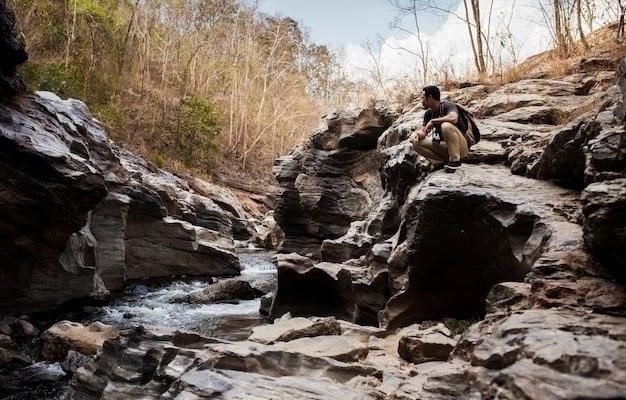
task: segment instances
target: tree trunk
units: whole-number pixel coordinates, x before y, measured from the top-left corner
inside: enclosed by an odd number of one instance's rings
[[[624,42],[624,36],[625,38],[624,32],[624,28],[626,9],[626,5],[622,5],[622,0],[618,0],[618,2],[620,10],[620,15],[618,21],[617,31],[617,35],[616,40],[620,43]]]
[[[569,50],[567,45],[566,38],[562,21],[561,12],[561,7],[560,0],[553,0],[554,9],[555,25],[555,34],[557,41],[557,47],[561,55],[565,57],[569,54]]]
[[[480,64],[472,32],[471,27],[470,19],[469,16],[469,12],[467,4],[467,0],[463,0],[464,5],[465,9],[466,21],[467,26],[471,44],[474,57],[475,66],[480,75],[481,74],[482,74],[481,64]]]
[[[133,9],[127,29],[121,51],[120,51],[118,63],[118,71],[120,74],[123,70],[125,62],[127,48],[131,30],[134,21],[137,8],[140,0],[136,0]]]
[[[68,29],[68,37],[66,45],[65,64],[65,66],[67,69],[69,62],[71,45],[75,38],[75,30],[77,14],[77,0],[74,0],[73,14],[72,21],[71,29]]]
[[[479,0],[471,0],[474,22],[475,22],[477,51],[478,61],[480,65],[480,73],[486,73],[484,50],[483,52],[483,43],[481,25],[479,4]]]

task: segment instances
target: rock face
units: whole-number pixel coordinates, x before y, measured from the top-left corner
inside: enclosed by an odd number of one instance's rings
[[[449,317],[465,318],[480,317],[485,311],[484,301],[492,286],[499,282],[522,281],[543,251],[548,240],[557,240],[559,227],[556,223],[567,224],[568,203],[577,200],[576,193],[546,183],[512,176],[507,168],[498,166],[481,166],[465,165],[461,174],[447,174],[442,171],[433,173],[410,193],[406,203],[403,223],[400,228],[397,247],[389,257],[390,274],[400,291],[389,301],[380,321],[390,326],[404,325],[421,320]]]
[[[361,113],[336,113],[328,115],[304,147],[294,149],[290,154],[277,160],[274,169],[275,176],[281,186],[280,201],[273,215],[285,234],[285,238],[280,248],[286,252],[296,251],[304,255],[310,253],[318,259],[321,255],[320,244],[326,239],[335,239],[347,233],[352,221],[364,219],[368,212],[381,197],[381,185],[378,169],[376,146],[378,137],[390,126],[395,116],[393,112],[383,107],[364,109]]]
[[[239,274],[240,266],[234,251],[235,240],[261,241],[271,246],[279,232],[270,226],[264,231],[258,227],[257,217],[246,210],[230,190],[196,179],[173,175],[110,143],[100,123],[93,119],[84,103],[76,100],[65,100],[46,92],[17,96],[23,89],[14,69],[28,57],[15,35],[13,15],[3,0],[0,4],[0,176],[0,250],[4,256],[0,269],[0,313],[20,313],[54,308],[68,300],[90,296],[101,297],[124,286],[129,280],[178,276],[230,276]]]
[[[237,203],[229,204],[226,188],[212,193],[216,197],[222,192],[221,207],[212,200],[194,191],[184,179],[160,170],[143,160],[110,144],[103,129],[90,115],[84,104],[75,100],[63,100],[50,93],[42,92],[14,99],[10,104],[0,104],[0,173],[2,177],[0,247],[5,255],[5,265],[0,270],[2,292],[0,302],[0,311],[9,306],[11,312],[52,308],[68,299],[104,294],[122,287],[128,280],[179,275],[226,276],[239,274],[239,262],[233,251],[233,221],[253,219]]]
[[[0,0],[0,52],[3,56],[0,62],[0,99],[16,95],[25,91],[25,86],[23,81],[16,74],[16,67],[29,59],[23,44],[19,41],[18,36],[14,28],[15,24],[15,17],[12,11],[7,6],[4,0]]]
[[[585,188],[583,195],[584,209],[584,220],[585,240],[593,252],[601,259],[622,279],[626,278],[626,231],[623,226],[626,219],[626,178],[621,178],[607,181],[594,183]]]
[[[586,146],[587,153],[586,157],[587,165],[585,172],[587,181],[595,182],[586,187],[583,193],[583,211],[584,219],[585,241],[597,257],[603,261],[622,281],[626,280],[626,235],[623,222],[626,216],[626,65],[626,58],[620,64],[617,74],[621,96],[618,96],[618,101],[615,105],[600,113],[595,118],[597,134]]]
[[[601,71],[567,76],[562,80],[531,79],[504,86],[493,92],[485,87],[471,89],[472,96],[464,96],[462,89],[450,95],[455,98],[471,99],[469,106],[478,117],[483,139],[470,155],[468,162],[459,174],[428,173],[429,165],[405,142],[410,133],[420,126],[423,113],[418,106],[400,115],[379,137],[376,152],[382,191],[366,216],[359,218],[360,205],[353,203],[350,225],[340,237],[303,243],[303,230],[289,230],[294,219],[276,218],[285,232],[285,250],[308,254],[310,259],[284,256],[278,260],[279,284],[270,315],[276,317],[288,311],[300,316],[333,315],[344,319],[395,327],[423,320],[447,317],[480,318],[485,314],[488,294],[493,286],[499,283],[506,285],[554,273],[547,271],[555,259],[566,259],[568,251],[592,264],[590,255],[605,263],[620,278],[623,270],[623,176],[626,170],[623,163],[625,74],[623,65],[618,72],[619,84],[612,87],[611,72]],[[342,124],[329,124],[337,129],[323,129],[312,135],[309,143],[278,162],[276,172],[278,181],[289,184],[303,178],[303,164],[315,171],[332,171],[342,179],[351,174],[336,170],[336,161],[317,157],[319,147],[336,149]],[[298,207],[297,218],[303,221],[315,214],[299,206],[301,198],[287,189],[279,199],[279,207]],[[581,243],[583,238],[593,254],[567,246],[568,241]],[[579,190],[591,182],[596,182],[585,189],[581,206]],[[494,299],[493,306],[507,304],[508,299]],[[361,161],[363,169],[371,169],[369,162]],[[584,238],[579,227],[583,221]],[[320,300],[318,293],[328,294]]]
[[[381,188],[378,200],[363,218],[354,212],[348,228],[339,238],[327,237],[322,241],[302,241],[304,231],[284,230],[288,250],[299,252],[277,256],[278,286],[270,314],[273,318],[289,312],[299,316],[333,316],[355,322],[377,324],[387,329],[387,337],[369,337],[367,360],[378,368],[385,359],[383,380],[369,383],[389,399],[580,399],[584,398],[613,399],[626,397],[625,337],[626,293],[624,286],[625,212],[626,60],[620,61],[616,84],[614,71],[596,71],[566,76],[561,80],[530,79],[495,90],[484,87],[450,94],[467,102],[479,119],[483,139],[455,175],[428,171],[429,167],[406,143],[407,136],[421,125],[422,112],[417,107],[400,115],[378,139],[377,152]],[[477,321],[459,339],[418,326],[397,332],[392,329],[427,320],[451,318]],[[301,160],[312,158],[313,148],[305,145],[289,163],[279,163],[278,179],[296,179],[301,172]],[[287,191],[278,201],[285,206],[296,204],[298,197]],[[317,158],[316,171],[323,171],[333,165]],[[299,208],[299,221],[309,221],[308,209]],[[409,370],[397,357],[418,364]],[[284,229],[287,220],[276,219]]]
[[[0,247],[4,255],[3,265],[0,271],[1,290],[0,308],[9,307],[13,312],[43,304],[52,306],[70,298],[87,296],[95,290],[93,248],[81,248],[78,237],[70,238],[87,223],[89,211],[107,195],[107,187],[103,171],[98,166],[108,166],[114,159],[103,130],[90,118],[83,103],[69,100],[64,102],[50,93],[19,98],[13,105],[0,105],[0,175],[0,198],[1,208]],[[101,150],[88,154],[84,152],[90,145]]]

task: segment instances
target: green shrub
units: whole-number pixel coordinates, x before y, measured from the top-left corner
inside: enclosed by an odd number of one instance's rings
[[[165,158],[159,153],[157,153],[154,157],[154,162],[159,168],[163,168],[165,164]]]
[[[53,63],[45,64],[40,64],[28,62],[21,68],[21,72],[30,90],[35,91],[40,90],[53,92],[64,98],[75,98],[85,100],[84,96],[85,76],[81,71],[76,70],[70,66],[66,67],[62,64]]]
[[[128,120],[128,114],[126,110],[114,104],[102,104],[91,107],[91,110],[94,116],[106,127],[109,137],[115,140],[128,140],[127,133],[129,123]]]
[[[206,170],[210,169],[213,157],[217,149],[216,140],[219,133],[218,120],[213,106],[206,100],[194,95],[181,101],[180,113],[177,127],[175,141],[177,149],[176,153],[184,164],[189,167],[200,168]]]

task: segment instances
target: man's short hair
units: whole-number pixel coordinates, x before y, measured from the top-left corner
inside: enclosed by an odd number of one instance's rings
[[[436,86],[427,86],[423,88],[423,90],[427,96],[429,96],[436,100],[440,100],[440,91],[438,87]]]

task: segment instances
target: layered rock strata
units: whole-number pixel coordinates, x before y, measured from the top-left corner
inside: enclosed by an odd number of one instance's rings
[[[270,315],[277,317],[288,311],[301,315],[334,315],[348,320],[397,326],[420,320],[445,317],[478,318],[484,315],[489,290],[499,282],[528,281],[548,275],[556,260],[574,256],[580,259],[586,276],[605,275],[584,249],[565,245],[568,241],[582,245],[584,239],[596,258],[614,270],[614,276],[621,276],[623,238],[623,177],[624,105],[624,66],[617,73],[618,85],[611,86],[616,73],[608,71],[569,75],[561,80],[531,79],[504,86],[495,91],[483,86],[460,90],[447,94],[451,99],[465,99],[479,119],[483,140],[475,147],[466,161],[477,166],[465,165],[459,174],[449,176],[441,172],[427,174],[430,165],[414,152],[405,139],[421,125],[423,113],[418,106],[402,113],[378,139],[377,149],[382,192],[365,217],[354,215],[349,227],[341,237],[324,239],[318,250],[323,262],[316,264],[318,252],[310,243],[299,248],[293,247],[314,224],[304,220],[314,215],[302,208],[300,198],[287,192],[280,198],[279,208],[300,208],[297,217],[304,225],[295,233],[287,228],[285,242],[295,244],[284,250],[308,253],[309,259],[299,259],[293,255],[278,257],[279,285]],[[295,181],[302,176],[301,161],[317,151],[310,144],[296,151],[297,157],[284,158],[276,171],[279,181],[287,177]],[[341,130],[325,129],[322,136],[337,144]],[[334,164],[316,158],[315,171],[324,171]],[[326,307],[314,294],[321,288],[332,306]],[[579,189],[595,181],[584,191],[582,209]],[[562,274],[580,276],[578,272],[558,271]],[[554,182],[549,183],[527,178],[539,178]],[[278,218],[279,224],[287,224],[288,220]],[[318,131],[310,141],[322,135]]]
[[[139,327],[105,343],[102,353],[93,367],[79,369],[73,379],[70,392],[71,399],[203,399],[207,398],[224,399],[330,399],[338,396],[363,399],[512,399],[618,399],[626,393],[626,376],[624,372],[624,329],[623,318],[558,307],[549,309],[526,310],[510,313],[495,313],[489,318],[471,327],[461,336],[456,336],[444,325],[429,326],[413,325],[394,332],[360,326],[332,319],[282,317],[272,325],[257,328],[248,341],[232,342],[208,338],[189,332]]]
[[[128,280],[186,275],[222,276],[239,274],[239,262],[233,251],[235,231],[233,220],[242,221],[254,232],[253,219],[225,189],[212,191],[224,208],[220,207],[211,199],[193,190],[185,179],[158,169],[145,161],[110,144],[104,130],[91,116],[83,103],[73,100],[63,100],[50,93],[40,92],[0,105],[3,118],[0,123],[2,190],[2,217],[4,222],[0,242],[5,255],[2,284],[5,298],[0,304],[10,306],[12,312],[50,308],[72,298],[106,294],[110,290],[120,289]]]
[[[76,100],[64,100],[51,93],[22,94],[23,85],[15,73],[17,66],[28,58],[16,35],[13,14],[1,0],[0,11],[0,120],[0,248],[4,258],[0,266],[0,313],[15,313],[53,308],[68,300],[91,296],[99,297],[121,288],[129,280],[178,276],[226,276],[239,274],[239,261],[233,251],[236,239],[271,244],[276,241],[277,230],[271,225],[259,229],[258,215],[251,215],[229,190],[200,180],[169,173],[111,143],[100,123],[93,119],[84,103]]]
[[[320,127],[303,147],[296,148],[288,155],[277,160],[274,169],[275,175],[281,187],[280,198],[274,217],[286,235],[280,247],[283,252],[296,251],[303,255],[311,254],[314,258],[320,258],[322,254],[321,244],[326,239],[335,239],[347,233],[351,222],[364,219],[370,210],[380,199],[382,190],[378,167],[378,156],[376,150],[377,139],[391,124],[397,114],[383,106],[364,110],[358,114],[351,112],[330,114],[324,118]]]
[[[332,315],[352,321],[376,323],[390,330],[424,320],[449,318],[477,320],[461,337],[404,331],[399,349],[401,356],[420,365],[393,385],[388,375],[373,385],[389,399],[444,398],[491,399],[542,399],[621,398],[626,396],[626,370],[624,366],[626,298],[624,286],[624,173],[624,99],[626,95],[626,60],[621,60],[618,72],[603,71],[565,76],[561,81],[535,79],[504,86],[495,92],[485,86],[451,92],[449,97],[466,100],[479,119],[483,137],[458,173],[430,172],[405,142],[409,134],[421,125],[422,112],[418,106],[402,114],[379,139],[377,153],[393,155],[378,167],[382,183],[394,178],[387,165],[403,166],[395,176],[400,184],[383,187],[382,199],[391,192],[389,201],[381,200],[364,219],[354,220],[344,236],[325,240],[320,247],[322,259],[331,254],[333,264],[294,254],[277,256],[279,279],[271,315]],[[399,209],[385,233],[372,229],[381,209]],[[368,300],[355,288],[365,280]],[[371,286],[375,276],[384,276],[383,286]],[[290,204],[294,198],[283,197],[279,200]]]

